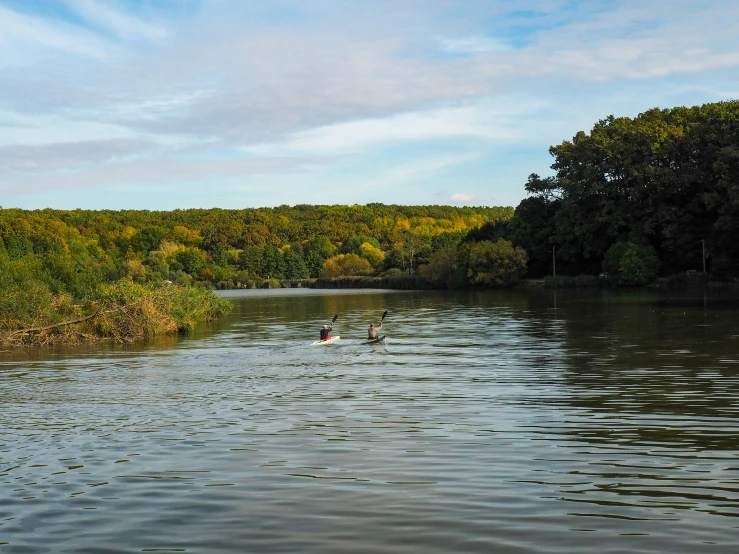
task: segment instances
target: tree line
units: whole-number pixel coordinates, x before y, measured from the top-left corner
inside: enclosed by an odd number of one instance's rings
[[[237,286],[260,286],[264,280],[300,279],[354,275],[415,274],[437,251],[458,244],[469,230],[491,222],[507,220],[514,214],[511,208],[461,208],[445,206],[397,206],[371,204],[364,206],[300,206],[236,210],[204,209],[165,211],[127,210],[42,210],[0,209],[0,271],[13,265],[15,273],[24,272],[52,292],[70,292],[74,298],[84,298],[100,283],[127,277],[137,283],[170,282],[185,285],[204,283],[225,288]]]
[[[543,177],[532,173],[525,186],[528,196],[518,205],[512,218],[487,223],[469,234],[472,241],[505,239],[528,253],[528,275],[537,277],[551,274],[555,249],[557,273],[572,275],[601,275],[614,283],[631,285],[648,283],[657,276],[702,272],[705,258],[706,270],[712,279],[725,279],[736,276],[739,269],[739,159],[739,101],[725,101],[698,106],[648,110],[634,118],[610,116],[596,123],[589,133],[579,132],[570,140],[551,147],[553,176]]]

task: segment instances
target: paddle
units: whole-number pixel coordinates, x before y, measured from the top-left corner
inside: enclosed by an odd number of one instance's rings
[[[385,310],[382,316],[381,321],[382,322],[386,316],[388,312],[386,311],[388,310]]]
[[[333,323],[337,320],[338,316],[338,314],[335,314],[335,315],[332,320],[331,325],[333,325]]]

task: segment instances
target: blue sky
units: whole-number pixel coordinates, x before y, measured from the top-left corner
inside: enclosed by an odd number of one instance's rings
[[[551,174],[548,149],[610,114],[630,117],[653,107],[671,107],[739,98],[739,4],[734,0],[693,1],[435,0],[313,0],[257,2],[229,0],[0,0],[0,203],[1,207],[119,209],[233,208],[303,204],[363,204],[371,202],[406,204],[516,205],[525,195],[523,187],[529,173]]]

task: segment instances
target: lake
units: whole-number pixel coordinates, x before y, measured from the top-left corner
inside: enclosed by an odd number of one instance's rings
[[[644,291],[583,291],[417,292],[280,289],[225,292],[236,309],[221,321],[183,337],[170,337],[146,344],[0,353],[0,553],[264,552],[707,553],[737,551],[739,531],[739,304],[721,298],[672,296]],[[381,334],[389,336],[385,344],[363,345],[368,323],[377,321],[388,310]],[[340,314],[332,332],[343,338],[334,345],[310,346],[334,314]]]

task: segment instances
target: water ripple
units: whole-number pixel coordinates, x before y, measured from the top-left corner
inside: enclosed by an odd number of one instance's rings
[[[736,309],[719,304],[666,301],[656,295],[536,291],[497,293],[397,293],[385,291],[259,291],[233,294],[237,309],[226,321],[183,339],[90,350],[61,349],[0,357],[0,552],[417,552],[592,552],[595,536],[599,552],[729,552],[739,539],[739,350]],[[364,345],[367,324],[387,309],[386,344]],[[341,314],[334,328],[343,339],[332,346],[311,347],[321,323]]]

